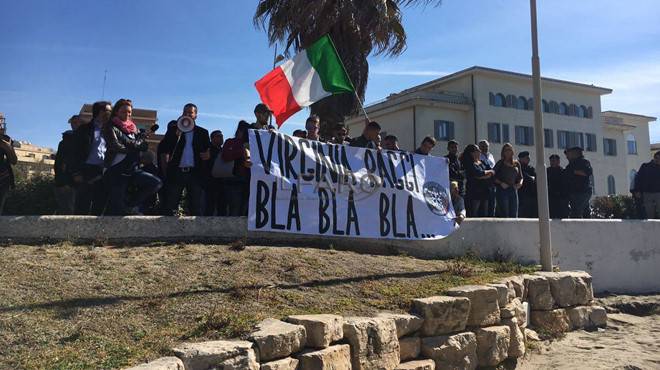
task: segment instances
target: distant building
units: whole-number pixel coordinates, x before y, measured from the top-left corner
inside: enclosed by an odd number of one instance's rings
[[[34,145],[26,141],[14,141],[13,145],[16,153],[18,162],[14,168],[16,172],[21,174],[28,178],[36,175],[49,176],[54,175],[54,160],[55,152],[53,149]]]
[[[139,129],[149,130],[158,121],[157,114],[157,110],[133,108],[132,113],[132,119]],[[86,123],[92,120],[92,104],[85,104],[80,109],[79,115]],[[149,145],[149,149],[155,153],[158,144],[162,139],[163,135],[152,135],[148,141]]]
[[[446,154],[447,141],[454,139],[460,142],[461,147],[486,138],[491,144],[491,153],[499,160],[502,145],[510,141],[518,151],[529,151],[534,158],[535,152],[533,88],[531,75],[475,66],[402,91],[365,108],[371,120],[377,121],[385,133],[397,135],[401,149],[413,151],[425,136],[435,137],[439,142],[431,154],[438,156]],[[585,149],[584,154],[594,167],[594,191],[596,195],[628,194],[631,178],[642,163],[648,161],[649,143],[649,122],[656,121],[655,117],[611,111],[601,111],[601,96],[612,93],[611,89],[570,81],[542,78],[544,134],[543,143],[546,161],[551,154],[561,154],[563,167],[568,163],[562,153],[567,147],[580,146]],[[364,119],[360,114],[345,121],[353,137],[359,136],[364,126]]]

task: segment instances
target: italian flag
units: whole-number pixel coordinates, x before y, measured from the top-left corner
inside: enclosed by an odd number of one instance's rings
[[[345,70],[338,54],[329,36],[325,35],[309,47],[298,54],[292,59],[286,61],[259,80],[254,84],[262,100],[273,112],[279,128],[289,117],[302,109],[328,96],[339,93],[354,92],[353,86]]]

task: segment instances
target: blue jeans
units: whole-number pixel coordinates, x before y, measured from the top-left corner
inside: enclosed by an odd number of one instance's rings
[[[580,193],[573,193],[569,194],[570,218],[585,218],[585,213],[589,206],[589,202],[592,194],[591,191]]]
[[[147,199],[155,194],[162,187],[162,181],[157,177],[140,169],[136,169],[126,173],[122,170],[121,166],[114,166],[107,170],[104,176],[108,189],[108,203],[105,215],[112,216],[120,216],[126,214],[126,209],[136,207],[142,205]],[[132,184],[138,189],[131,200],[127,200],[127,194],[128,186]]]
[[[517,191],[514,187],[510,187],[506,189],[499,187],[498,186],[496,195],[497,199],[497,209],[498,217],[509,218],[518,218],[518,196]]]

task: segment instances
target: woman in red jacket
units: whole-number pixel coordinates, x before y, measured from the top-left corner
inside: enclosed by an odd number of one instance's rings
[[[225,185],[226,197],[228,205],[228,212],[229,216],[247,216],[250,186],[250,165],[251,167],[250,154],[248,148],[248,131],[250,124],[245,121],[240,121],[236,130],[234,138],[228,139],[224,144],[222,150],[222,159],[226,162],[233,161],[234,165],[233,170],[233,177],[227,179]]]

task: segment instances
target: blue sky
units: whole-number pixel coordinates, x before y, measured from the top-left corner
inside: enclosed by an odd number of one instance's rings
[[[251,24],[256,1],[95,0],[91,1],[1,0],[2,18],[0,28],[0,111],[6,115],[11,137],[55,148],[71,114],[77,113],[84,102],[92,102],[101,98],[104,70],[108,70],[105,99],[131,98],[138,107],[157,109],[161,125],[179,116],[184,103],[194,101],[200,108],[199,124],[209,129],[220,129],[230,137],[239,119],[253,120],[252,109],[259,98],[252,84],[272,67],[273,49],[269,48],[264,32]],[[638,0],[631,2],[608,0],[539,0],[539,25],[542,75],[613,88],[615,93],[603,98],[603,108],[660,117],[660,9],[657,0]],[[444,0],[440,7],[414,7],[404,9],[404,24],[408,33],[408,50],[398,58],[371,57],[371,71],[366,101],[374,101],[406,88],[473,65],[530,73],[529,1],[525,0]],[[300,112],[284,124],[283,130],[289,132],[301,126],[307,112]],[[660,141],[660,124],[654,123],[651,129],[652,141]]]

